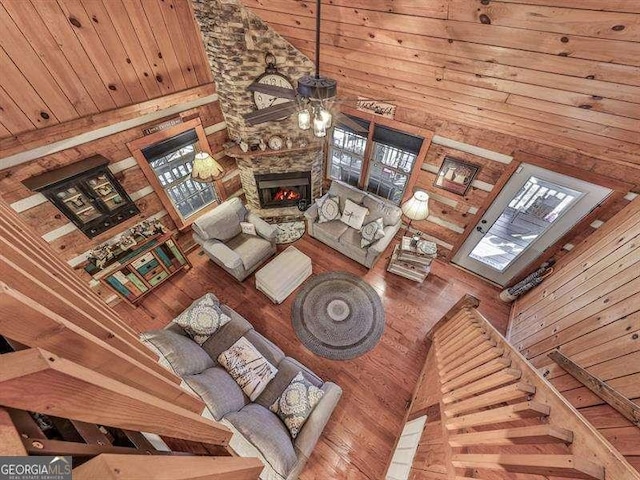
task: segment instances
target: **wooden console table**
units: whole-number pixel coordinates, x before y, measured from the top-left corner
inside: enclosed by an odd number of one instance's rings
[[[94,279],[101,281],[123,299],[133,305],[137,304],[150,292],[180,271],[190,268],[191,264],[176,242],[173,234],[168,233],[157,237],[149,238],[147,242],[137,247],[132,254],[121,259],[92,275]]]

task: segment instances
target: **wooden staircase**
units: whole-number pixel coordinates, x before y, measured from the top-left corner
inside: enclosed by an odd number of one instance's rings
[[[478,300],[468,295],[449,311],[430,332],[431,349],[408,414],[408,421],[426,413],[427,420],[409,478],[413,480],[532,479],[554,478],[600,480],[640,480],[640,474],[537,372],[477,310]],[[442,441],[433,438],[438,422],[441,426]]]

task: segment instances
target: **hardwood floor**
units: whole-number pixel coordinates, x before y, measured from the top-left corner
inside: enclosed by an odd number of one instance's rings
[[[292,244],[312,259],[314,273],[345,271],[360,275],[376,289],[382,298],[386,313],[386,328],[380,343],[370,352],[352,361],[334,361],[316,356],[300,344],[291,327],[290,312],[295,293],[280,305],[274,305],[256,288],[253,275],[241,284],[210,261],[199,248],[188,254],[194,268],[172,280],[154,292],[136,309],[122,303],[115,308],[137,330],[142,331],[163,327],[189,305],[193,300],[210,291],[249,320],[257,330],[278,345],[287,354],[308,366],[324,379],[334,381],[343,388],[343,396],[301,477],[305,480],[345,479],[352,480],[379,480],[383,478],[388,460],[427,353],[425,336],[435,322],[464,294],[470,293],[482,300],[479,310],[503,333],[508,322],[509,306],[498,301],[496,288],[459,269],[440,262],[435,262],[430,275],[422,285],[386,272],[386,266],[393,244],[373,269],[369,270],[307,235]],[[281,245],[279,251],[289,246]]]

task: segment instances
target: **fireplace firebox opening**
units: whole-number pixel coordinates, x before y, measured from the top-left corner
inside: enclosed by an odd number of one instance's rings
[[[311,172],[298,172],[263,174],[254,174],[255,179],[259,194],[260,207],[264,209],[271,208],[277,208],[297,205],[302,200],[306,200],[307,204],[311,202]]]

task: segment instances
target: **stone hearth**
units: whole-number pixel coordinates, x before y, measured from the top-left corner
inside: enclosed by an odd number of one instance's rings
[[[303,215],[296,206],[277,208],[261,208],[258,189],[254,175],[259,175],[279,173],[304,172],[311,172],[311,201],[316,199],[322,195],[323,169],[323,153],[318,147],[302,151],[298,150],[290,152],[268,152],[267,156],[260,151],[236,156],[236,161],[240,171],[240,176],[248,209],[264,218],[287,217],[298,218]]]

